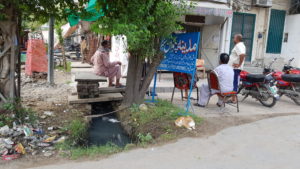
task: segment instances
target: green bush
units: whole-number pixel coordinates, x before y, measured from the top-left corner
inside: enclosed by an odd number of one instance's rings
[[[66,129],[69,133],[69,138],[68,136],[67,142],[72,145],[82,145],[86,143],[87,135],[87,124],[84,122],[80,120],[73,120],[67,127]]]
[[[4,103],[1,108],[1,109],[5,111],[6,113],[1,115],[0,120],[0,126],[4,124],[5,125],[12,125],[11,123],[14,121],[18,123],[23,124],[28,123],[33,124],[36,122],[37,118],[37,116],[35,112],[28,108],[26,108],[22,107],[21,103],[18,101],[12,102],[14,101],[9,101],[11,102]]]
[[[153,137],[152,137],[151,133],[148,133],[144,135],[145,134],[139,133],[137,136],[140,144],[144,145],[153,141]]]

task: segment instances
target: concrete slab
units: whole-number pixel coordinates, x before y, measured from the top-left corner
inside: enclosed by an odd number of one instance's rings
[[[101,87],[100,89],[99,87],[100,94],[113,93],[120,93],[125,92],[125,88],[121,88],[109,87]]]
[[[75,74],[79,72],[93,72],[93,68],[72,68],[71,71],[72,74]]]
[[[77,62],[72,62],[71,65],[72,68],[92,68],[92,66],[91,65],[87,63]]]
[[[116,101],[120,101],[124,98],[123,97],[120,93],[111,93],[107,94],[99,94],[101,95],[97,98],[91,98],[83,99],[79,99],[77,95],[70,95],[68,98],[69,105],[70,104],[81,104],[94,103],[99,102]]]
[[[91,72],[79,72],[75,74],[75,81],[87,81],[102,82],[106,82],[107,80],[107,78],[103,76],[99,76]]]
[[[220,108],[216,106],[217,100],[217,96],[213,96],[210,101],[207,107],[203,108],[195,106],[192,106],[191,110],[189,111],[193,111],[194,108],[194,113],[202,117],[209,117],[232,116],[243,116],[260,115],[267,114],[294,113],[298,113],[298,111],[300,115],[300,106],[296,105],[292,100],[284,96],[279,100],[275,106],[271,108],[265,107],[260,103],[254,99],[249,97],[245,101],[241,102],[240,103],[240,112],[238,113],[236,112],[236,108],[229,106],[224,107],[226,108],[220,109]],[[186,102],[187,101],[182,101],[180,97],[180,93],[175,93],[174,96],[173,104],[174,104],[183,108],[185,108]],[[172,93],[158,93],[158,98],[160,99],[167,100],[171,100],[171,97]],[[196,92],[195,90],[192,94],[192,98],[196,98]],[[192,104],[197,103],[196,99],[195,101],[192,101]],[[243,100],[241,96],[239,96],[239,100]]]
[[[100,89],[99,87],[100,94],[115,93],[120,93],[125,92],[125,88],[121,88],[109,87],[101,87]],[[75,92],[72,92],[71,95],[77,95],[78,94],[76,90]]]

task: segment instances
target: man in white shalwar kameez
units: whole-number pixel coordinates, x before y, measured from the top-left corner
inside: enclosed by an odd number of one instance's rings
[[[214,69],[218,77],[219,81],[220,88],[221,92],[223,93],[232,92],[234,87],[234,72],[233,68],[229,65],[228,64],[230,58],[228,54],[224,53],[223,52],[220,56],[220,65]],[[207,104],[210,96],[220,92],[220,91],[214,90],[210,91],[209,86],[208,84],[203,84],[200,89],[200,97],[198,103],[195,105],[201,107],[205,107]],[[222,98],[219,97],[219,99],[217,105],[218,107],[222,106],[223,102],[222,103]]]

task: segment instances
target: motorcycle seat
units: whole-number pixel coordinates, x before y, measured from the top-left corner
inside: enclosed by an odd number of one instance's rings
[[[261,74],[248,74],[246,77],[247,81],[254,83],[260,82],[264,82],[265,80],[265,75]]]
[[[284,74],[283,76],[282,74],[282,78],[284,81],[291,82],[300,82],[300,74]]]

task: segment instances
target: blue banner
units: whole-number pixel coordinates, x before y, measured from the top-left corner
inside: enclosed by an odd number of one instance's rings
[[[161,42],[161,50],[165,53],[165,57],[158,68],[160,70],[166,70],[175,72],[179,72],[193,74],[196,68],[196,60],[198,57],[198,48],[199,44],[200,34],[199,32],[195,32],[193,33],[172,34],[174,38],[167,39]]]

